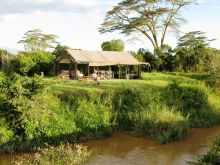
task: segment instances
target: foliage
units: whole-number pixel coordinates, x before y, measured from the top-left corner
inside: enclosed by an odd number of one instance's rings
[[[10,53],[8,51],[1,49],[0,50],[0,70],[4,71],[5,72],[9,72],[11,58],[12,58]]]
[[[110,41],[106,41],[102,43],[101,47],[103,51],[124,51],[124,42],[122,40],[118,39],[114,40],[114,39]]]
[[[5,144],[13,140],[14,136],[14,132],[10,129],[7,123],[4,118],[3,119],[0,115],[0,145]]]
[[[26,78],[22,78],[18,75],[14,74],[9,76],[0,84],[0,88],[2,100],[1,102],[3,109],[1,110],[8,122],[11,128],[12,127],[16,133],[21,134],[22,134],[23,130],[21,122],[22,114],[24,111],[30,108],[29,105],[30,101],[36,94],[37,93],[41,92],[43,87],[43,84],[39,83],[39,81],[38,77],[32,79]]]
[[[151,66],[152,71],[153,70],[156,70],[158,65],[158,61],[156,56],[148,50],[146,49],[140,48],[137,53],[139,56],[142,56],[145,62],[149,62]]]
[[[23,75],[27,75],[32,76],[35,74],[39,74],[43,71],[45,75],[51,75],[53,71],[53,63],[55,59],[55,56],[50,52],[40,51],[36,51],[38,52],[30,52],[28,53],[26,52],[22,54],[17,55],[11,62],[11,67],[13,71]]]
[[[142,62],[146,61],[145,60],[144,58],[141,54],[131,51],[128,53],[130,54],[139,61]]]
[[[93,137],[93,136],[97,137],[101,137],[106,131],[107,135],[109,130],[110,130],[111,123],[110,125],[111,113],[107,106],[102,105],[99,103],[94,103],[86,101],[81,101],[80,103],[79,101],[79,106],[77,109],[75,114],[76,118],[75,117],[76,126],[81,130],[80,134],[85,136],[89,136]]]
[[[137,113],[137,112],[142,110],[143,108],[148,106],[149,103],[150,105],[150,100],[151,100],[148,94],[148,93],[143,91],[138,88],[130,88],[132,89],[126,88],[122,88],[116,91],[114,98],[113,96],[113,109],[115,113],[115,119],[117,123],[119,129],[124,130],[132,130],[133,125],[131,117],[132,115]]]
[[[162,45],[161,48],[157,48],[154,53],[157,58],[157,70],[160,71],[165,71],[163,70],[170,71],[174,71],[175,69],[175,61],[174,50],[168,45]]]
[[[33,29],[35,30],[30,30],[25,33],[23,39],[18,42],[19,43],[23,44],[26,51],[36,52],[37,51],[47,51],[45,50],[50,49],[54,48],[54,44],[55,46],[58,42],[55,40],[59,37],[58,36],[50,34],[43,34],[41,30],[39,29]]]
[[[207,154],[198,156],[196,161],[192,162],[188,162],[188,164],[193,165],[206,165],[204,164],[216,165],[220,164],[220,137],[217,137],[215,141],[214,141],[211,149]]]
[[[137,51],[137,56],[142,62],[143,58],[145,62],[149,62],[152,70],[160,71],[179,72],[195,72],[199,73],[206,72],[210,72],[213,79],[214,78],[214,74],[218,75],[220,71],[220,64],[219,66],[220,58],[220,51],[209,47],[209,43],[214,40],[210,40],[206,37],[204,32],[198,31],[193,31],[188,33],[187,33],[182,36],[178,39],[178,43],[177,48],[173,49],[168,45],[163,44],[159,47],[155,48],[153,53],[148,50],[142,48]]]
[[[198,31],[195,31],[184,34],[178,41],[178,45],[176,49],[176,63],[178,70],[183,71],[187,71],[187,72],[191,71],[195,72],[201,72],[210,70],[211,60],[212,62],[212,57],[208,52],[208,48],[210,40],[205,36],[205,33]]]
[[[63,45],[58,44],[55,48],[54,52],[53,50],[53,54],[54,54],[56,58],[62,55],[65,55],[66,54],[66,50],[69,49],[70,49],[70,47]]]
[[[205,82],[206,85],[210,87],[215,89],[217,87],[218,77],[217,73],[213,71],[208,72],[199,73],[193,72],[167,72],[166,74],[178,76],[182,76],[194,79]]]
[[[188,123],[187,118],[185,118],[178,112],[173,108],[170,109],[169,107],[165,106],[161,106],[156,104],[152,104],[148,109],[144,111],[140,111],[134,119],[134,133],[140,136],[151,136],[156,137],[159,141],[159,142],[163,144],[166,143],[173,141],[177,141],[183,139],[185,136],[187,131]]]
[[[166,99],[167,104],[170,106],[176,106],[177,110],[184,116],[188,118],[191,126],[196,127],[203,127],[213,125],[213,123],[219,122],[218,121],[220,113],[216,112],[216,107],[218,111],[219,110],[219,106],[215,107],[212,106],[216,103],[215,102],[214,98],[210,98],[212,94],[210,93],[212,92],[206,89],[203,84],[190,85],[186,84],[181,84],[177,82],[172,82],[168,87],[166,92],[164,96]],[[217,96],[216,99],[220,99]]]
[[[104,137],[108,136],[115,131],[123,131],[140,136],[157,138],[161,143],[166,143],[184,138],[188,127],[204,127],[214,125],[220,121],[220,99],[212,90],[199,81],[185,76],[163,74],[161,73],[147,73],[142,74],[143,80],[135,80],[129,81],[125,80],[115,81],[104,81],[97,85],[84,86],[83,82],[72,81],[60,81],[56,79],[46,78],[42,81],[40,77],[29,78],[17,75],[13,75],[0,79],[1,86],[0,91],[0,104],[1,112],[0,123],[3,134],[4,144],[0,144],[1,152],[23,150],[34,150],[39,147],[45,147],[45,143],[52,144],[59,144],[67,141],[72,142]],[[174,79],[178,83],[171,83]]]
[[[17,161],[12,162],[12,164],[17,165],[27,165],[25,164],[34,165],[58,165],[56,164],[63,165],[70,164],[75,165],[79,165],[83,163],[90,157],[90,153],[87,148],[81,145],[75,145],[73,149],[72,150],[72,146],[68,145],[61,144],[60,146],[56,147],[51,147],[51,146],[46,149],[42,150],[39,150],[41,151],[36,153],[32,156],[27,156],[19,157]]]
[[[123,1],[114,6],[113,10],[108,11],[104,22],[99,30],[102,33],[108,32],[112,32],[117,30],[125,34],[140,33],[147,37],[154,47],[154,48],[158,48],[164,45],[164,41],[168,30],[172,30],[177,31],[180,25],[183,21],[183,19],[180,15],[181,9],[185,7],[190,5],[196,1],[192,0],[181,0],[175,1],[159,0],[155,1],[149,0],[123,0]]]
[[[22,54],[19,55],[15,58],[12,60],[11,64],[12,70],[13,70],[19,73],[26,75],[31,69],[32,68],[36,65],[35,61],[33,60],[31,56]]]

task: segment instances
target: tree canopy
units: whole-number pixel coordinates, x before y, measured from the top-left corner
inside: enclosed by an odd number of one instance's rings
[[[43,34],[41,30],[39,29],[33,29],[35,30],[31,30],[25,33],[23,39],[18,42],[18,43],[23,44],[26,51],[36,52],[37,51],[46,51],[46,50],[54,48],[58,43],[56,40],[58,37],[58,36],[51,34]]]
[[[99,30],[102,33],[117,31],[117,30],[125,34],[129,35],[135,33],[140,33],[146,36],[150,41],[155,48],[161,47],[164,43],[166,35],[169,30],[178,31],[179,27],[184,21],[180,13],[181,9],[192,4],[196,2],[195,0],[124,0],[119,3],[111,10],[107,12],[106,17]]]
[[[66,54],[66,50],[69,49],[71,49],[69,46],[58,44],[55,48],[53,52],[53,54],[57,57],[61,55],[62,55]]]
[[[210,53],[209,52],[209,44],[211,40],[206,37],[204,32],[198,31],[195,31],[184,34],[182,37],[179,38],[178,43],[176,50],[176,56],[178,63],[179,67],[183,69],[180,70],[189,71],[204,71],[209,69],[211,64],[212,57]]]
[[[103,42],[101,46],[103,51],[124,51],[124,42],[122,40],[118,39],[117,39],[115,40],[114,40]]]

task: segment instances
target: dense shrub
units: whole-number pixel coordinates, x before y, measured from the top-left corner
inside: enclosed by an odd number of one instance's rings
[[[134,132],[136,135],[143,136],[147,136],[156,137],[159,141],[161,144],[167,143],[172,141],[176,141],[180,140],[184,138],[186,134],[188,126],[188,122],[186,118],[182,116],[179,112],[176,112],[174,108],[169,109],[169,107],[156,105],[152,104],[150,108],[139,112],[134,119]]]
[[[50,94],[46,93],[41,93],[34,97],[34,101],[29,102],[29,109],[26,109],[22,115],[22,125],[25,131],[26,136],[27,140],[30,140],[40,138],[47,138],[56,137],[56,140],[59,141],[62,135],[70,134],[78,131],[75,125],[74,118],[74,114],[60,104],[60,102],[58,98]]]
[[[109,135],[111,132],[111,128],[110,130],[111,124],[110,125],[111,113],[109,109],[109,108],[101,104],[96,104],[92,102],[85,101],[81,101],[78,108],[76,109],[75,118],[76,126],[80,129],[80,133],[82,137],[90,137],[90,138],[94,136],[97,137],[101,137],[107,135]]]
[[[66,138],[67,135],[72,138],[72,134],[77,132],[77,129],[75,125],[73,112],[69,111],[65,106],[62,106],[60,100],[47,89],[45,84],[38,77],[34,78],[21,77],[18,75],[10,75],[6,80],[1,83],[1,91],[2,97],[1,101],[3,102],[1,112],[5,118],[9,126],[14,132],[17,138],[10,142],[15,143],[14,149],[25,150],[29,149],[30,150],[38,146],[42,146],[43,142],[54,143],[58,143]]]
[[[138,113],[136,112],[141,111],[150,104],[150,101],[151,97],[149,97],[150,92],[146,91],[141,90],[143,89],[135,88],[131,88],[129,89],[123,88],[119,90],[118,90],[113,97],[113,110],[115,115],[115,119],[117,123],[118,128],[124,130],[131,130],[133,125],[132,121],[131,123],[131,118],[133,114]]]
[[[11,141],[12,141],[14,136],[14,132],[10,129],[4,118],[3,119],[0,115],[0,146],[4,144],[6,144]]]
[[[165,94],[167,98],[170,96],[170,100],[166,100],[169,102],[168,103],[178,106],[179,109],[183,111],[183,113],[187,113],[186,114],[193,109],[200,109],[207,105],[208,98],[208,94],[203,90],[199,84],[197,86],[191,85],[186,85],[180,84],[174,81],[174,82],[169,85]]]
[[[212,92],[205,87],[202,83],[192,84],[186,84],[184,83],[180,84],[174,81],[174,82],[169,85],[163,97],[167,105],[172,106],[176,106],[177,111],[181,112],[181,114],[188,118],[190,122],[190,125],[194,127],[205,127],[213,125],[213,124],[218,122],[220,116],[219,112],[220,108],[215,101],[220,98],[218,96],[212,97],[213,96]],[[216,102],[220,103],[219,101]]]
[[[17,161],[12,162],[12,164],[17,165],[27,165],[25,164],[34,165],[65,165],[69,164],[74,165],[79,165],[86,161],[90,156],[90,152],[88,151],[86,147],[79,145],[75,145],[73,149],[72,149],[70,145],[63,145],[63,144],[57,147],[50,147],[47,149],[41,150],[41,151],[34,154],[34,155],[19,157]]]
[[[43,71],[45,75],[49,75],[54,74],[54,65],[55,55],[54,55],[50,52],[42,51],[39,51],[35,52],[24,52],[19,54],[11,60],[11,70],[22,75],[25,75],[32,76],[35,74],[39,74]]]

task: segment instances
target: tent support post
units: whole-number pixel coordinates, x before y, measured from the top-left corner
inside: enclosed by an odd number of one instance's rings
[[[125,66],[126,72],[125,79],[129,79],[128,76],[128,70],[127,65]]]
[[[56,67],[57,63],[54,63],[53,70],[55,76],[56,74]]]
[[[59,63],[58,61],[57,68],[57,70],[58,68],[57,73],[60,74],[60,68]]]
[[[121,79],[120,72],[120,64],[119,67],[119,79]]]
[[[70,60],[69,67],[69,78],[71,78],[71,62]]]
[[[75,75],[74,79],[77,80],[77,63],[75,61]]]
[[[141,79],[141,69],[142,69],[140,64],[139,66],[138,64],[138,78]]]

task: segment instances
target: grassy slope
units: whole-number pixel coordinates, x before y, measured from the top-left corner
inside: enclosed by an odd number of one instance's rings
[[[84,91],[92,93],[96,91],[102,92],[105,91],[117,91],[123,88],[128,89],[138,88],[140,90],[147,92],[159,93],[163,95],[167,93],[167,87],[174,82],[177,82],[182,90],[179,91],[180,95],[176,102],[170,97],[172,104],[175,108],[179,109],[183,108],[183,111],[192,112],[191,114],[194,119],[198,117],[198,127],[208,126],[213,125],[210,123],[216,123],[217,117],[215,119],[211,117],[212,115],[209,109],[218,116],[220,112],[220,102],[219,98],[213,90],[208,87],[201,81],[197,80],[198,74],[190,73],[189,74],[185,73],[174,74],[152,73],[142,73],[142,80],[105,80],[100,82],[100,84],[96,84],[96,82],[91,82],[89,85],[82,81],[68,80],[61,80],[53,79],[53,91],[73,93],[77,91],[81,92]],[[199,106],[194,112],[189,109],[195,109],[192,108],[193,104],[200,104],[200,98],[197,99],[196,97],[203,97],[197,95],[202,94],[207,95],[207,103],[204,103],[209,107],[200,107],[205,110],[200,110]],[[205,121],[200,121],[199,117],[209,115],[207,114],[210,113],[209,117],[212,122],[206,122],[210,124],[205,124],[207,119],[201,119]],[[192,102],[192,107],[180,107],[176,104],[184,104],[184,101],[188,104],[187,102]],[[165,97],[162,101],[163,101],[166,106],[169,96]],[[192,124],[193,127],[197,125],[196,121],[194,124]],[[185,100],[180,97],[187,97]],[[181,96],[181,92],[183,92],[183,96]],[[158,103],[162,105],[163,103]],[[184,92],[186,95],[184,96]],[[174,98],[177,96],[173,96]],[[192,78],[195,77],[196,79]],[[199,109],[201,112],[200,114]]]
[[[22,142],[10,150],[26,150],[38,147],[45,142],[51,144],[55,144],[63,141],[76,141],[85,139],[98,138],[109,136],[114,129],[133,133],[140,136],[157,138],[162,143],[183,139],[189,126],[197,126],[201,127],[210,126],[216,123],[220,118],[220,100],[212,90],[206,88],[204,84],[197,80],[188,77],[175,75],[170,75],[159,73],[144,73],[142,76],[143,80],[109,80],[101,81],[99,85],[92,81],[88,86],[84,81],[64,80],[60,80],[56,78],[44,78],[44,81],[52,86],[52,91],[55,95],[51,94],[50,90],[39,93],[33,99],[20,105],[25,111],[21,115],[21,119],[29,118],[21,123],[24,128],[24,135],[18,135]],[[5,135],[3,142],[5,141],[5,147],[11,147],[10,139],[11,132],[3,131]],[[169,88],[174,80],[181,84],[176,87]],[[8,128],[3,119],[2,124],[5,128]],[[12,148],[15,143],[12,140]],[[202,108],[198,104],[202,103]],[[16,128],[12,128],[16,132]],[[4,152],[5,148],[1,151]]]

